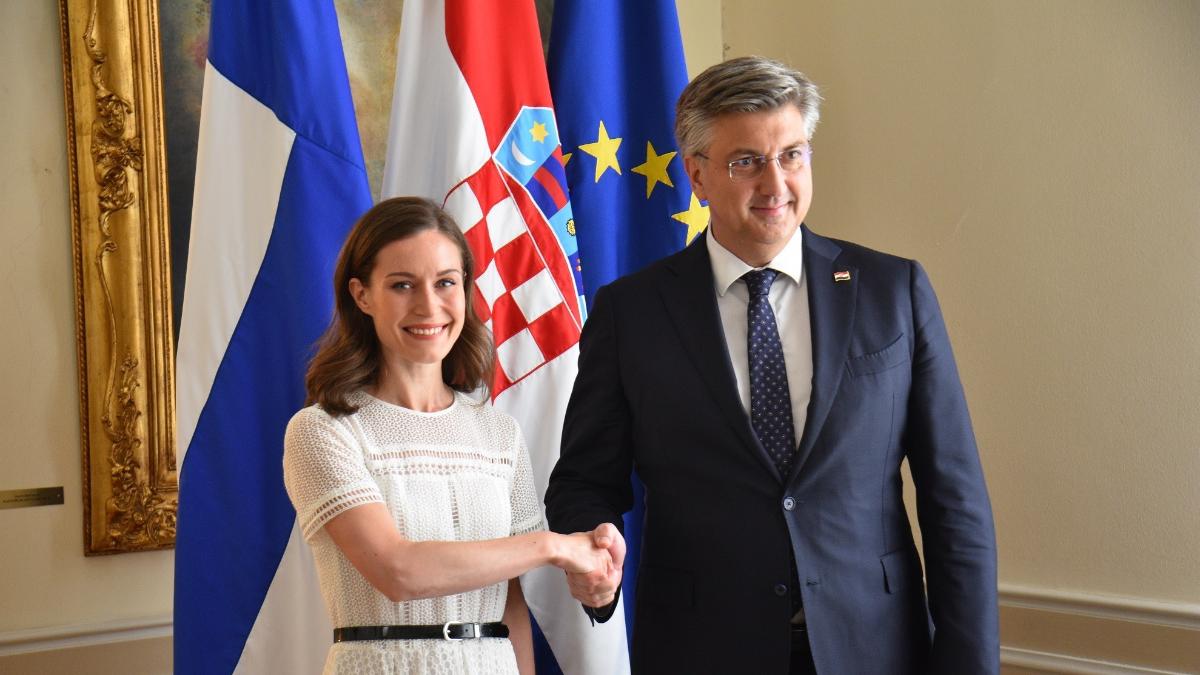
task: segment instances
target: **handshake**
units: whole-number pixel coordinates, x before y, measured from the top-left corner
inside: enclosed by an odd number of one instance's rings
[[[626,546],[625,540],[618,529],[610,523],[603,523],[590,532],[583,532],[562,536],[562,546],[553,563],[565,571],[572,596],[586,606],[594,608],[602,608],[612,603],[621,584]]]

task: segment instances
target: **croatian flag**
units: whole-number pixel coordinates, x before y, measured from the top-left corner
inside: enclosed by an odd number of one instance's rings
[[[177,358],[177,443],[181,461],[175,584],[174,660],[176,673],[319,673],[332,637],[309,550],[299,534],[282,479],[283,432],[290,417],[304,403],[303,379],[311,347],[328,323],[332,312],[331,279],[337,253],[354,220],[371,204],[333,0],[272,0],[266,3],[213,0],[208,61],[206,65],[187,279]]]
[[[552,106],[533,2],[528,0],[406,0],[403,10],[383,195],[422,195],[444,204],[463,229],[475,257],[477,270],[475,308],[492,332],[496,346],[497,371],[492,389],[493,403],[516,418],[527,440],[539,496],[544,497],[547,479],[558,457],[562,420],[575,375],[583,313],[580,267],[556,121]],[[539,652],[538,670],[553,669],[553,658],[564,673],[628,673],[628,653],[623,619],[593,626],[570,594],[562,571],[545,566],[522,577],[522,587],[536,623],[554,653]]]

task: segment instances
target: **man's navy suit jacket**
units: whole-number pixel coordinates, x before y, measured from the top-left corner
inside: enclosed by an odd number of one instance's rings
[[[790,474],[782,477],[758,442],[739,398],[719,316],[709,255],[701,237],[680,252],[600,289],[583,332],[578,374],[565,418],[561,455],[545,499],[551,527],[560,532],[586,531],[605,521],[616,524],[633,503],[629,472],[635,468],[645,486],[645,517],[631,656],[635,673],[785,673],[790,653],[791,562],[794,558],[815,663],[820,673],[997,673],[999,664],[995,536],[989,500],[961,385],[938,303],[926,275],[918,263],[802,231],[812,330],[813,388],[805,426]],[[924,552],[926,585],[902,497],[901,462],[910,461]],[[835,272],[849,272],[849,280],[835,280]]]

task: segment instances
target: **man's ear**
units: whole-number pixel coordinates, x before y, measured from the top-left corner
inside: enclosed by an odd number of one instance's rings
[[[348,289],[351,296],[361,311],[369,316],[371,315],[370,306],[366,298],[367,287],[357,278],[351,278],[348,284]]]
[[[701,175],[701,162],[705,160],[695,154],[684,156],[684,161],[685,169],[692,187],[693,192],[698,199],[703,200],[707,200],[705,187]]]

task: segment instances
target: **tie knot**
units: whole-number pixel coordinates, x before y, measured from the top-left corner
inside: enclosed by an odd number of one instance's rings
[[[774,281],[779,273],[775,270],[769,269],[763,269],[759,270],[753,270],[744,274],[741,278],[747,285],[751,297],[759,297],[767,295]]]

